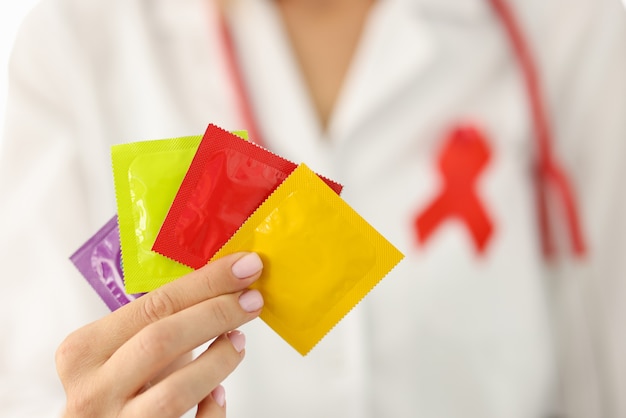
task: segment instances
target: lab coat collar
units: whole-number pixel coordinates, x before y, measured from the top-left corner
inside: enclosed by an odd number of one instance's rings
[[[433,38],[420,14],[415,1],[397,0],[380,0],[375,6],[364,29],[361,41],[349,69],[329,124],[328,133],[332,141],[346,138],[363,120],[372,116],[382,106],[396,94],[411,80],[426,68],[433,57],[434,49]]]
[[[302,153],[311,156],[325,146],[319,143],[331,144],[348,137],[365,120],[371,117],[413,80],[435,59],[437,49],[435,37],[430,27],[431,20],[452,19],[474,20],[483,13],[486,0],[379,0],[370,16],[335,106],[326,133],[320,126],[304,83],[299,74],[278,16],[270,0],[230,0],[228,16],[238,45],[238,53],[249,87],[249,94],[268,146],[293,158]]]
[[[444,20],[459,23],[474,23],[489,17],[491,10],[488,0],[419,0],[419,8],[422,14],[430,19],[436,19],[440,21]]]
[[[256,119],[263,137],[261,142],[274,152],[295,162],[301,162],[306,155],[306,164],[318,172],[331,176],[328,170],[328,141],[321,140],[323,135],[306,87],[289,44],[284,27],[272,0],[229,0],[226,15],[235,43],[240,70],[243,72],[248,96]]]
[[[418,78],[436,58],[438,49],[436,36],[432,27],[433,23],[468,24],[476,23],[489,16],[489,8],[487,0],[379,0],[365,29],[362,40],[346,79],[344,89],[341,93],[330,121],[328,134],[332,140],[348,137],[363,120],[370,118],[413,80]]]

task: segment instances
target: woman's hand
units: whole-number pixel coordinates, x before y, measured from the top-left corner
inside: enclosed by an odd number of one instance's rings
[[[245,289],[261,276],[262,262],[256,253],[239,253],[227,256],[141,297],[107,316],[72,333],[60,346],[56,354],[57,371],[67,394],[66,417],[179,417],[198,404],[197,417],[225,417],[224,391],[220,384],[243,359],[245,338],[241,332],[231,330],[259,316],[264,301],[258,291]],[[194,360],[181,366],[180,358],[215,337],[209,348]]]

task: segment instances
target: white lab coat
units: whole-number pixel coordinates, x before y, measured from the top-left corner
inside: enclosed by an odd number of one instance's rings
[[[546,263],[540,249],[532,177],[534,146],[524,84],[501,25],[484,0],[383,0],[375,7],[326,131],[320,128],[271,1],[232,0],[229,18],[254,107],[268,148],[289,159],[304,163],[345,185],[343,197],[407,256],[403,261],[304,358],[259,320],[242,327],[248,336],[246,359],[226,382],[229,417],[308,418],[542,418],[566,411],[567,417],[604,418],[626,417],[625,331],[626,227],[625,167],[626,147],[626,18],[618,0],[521,1],[513,6],[537,58],[556,142],[553,146],[577,189],[578,203],[590,250],[584,262],[566,253],[555,263]],[[108,313],[106,308],[67,258],[116,212],[109,153],[111,144],[202,133],[209,122],[231,130],[243,128],[232,83],[217,34],[215,11],[202,0],[44,0],[23,24],[13,53],[0,176],[1,345],[0,358],[0,417],[58,416],[65,400],[54,369],[54,349],[69,332]],[[442,186],[436,158],[448,129],[463,120],[476,123],[488,137],[493,157],[477,182],[477,192],[496,228],[484,253],[477,253],[466,226],[453,220],[442,225],[424,246],[418,243],[413,225],[416,215],[432,201]]]

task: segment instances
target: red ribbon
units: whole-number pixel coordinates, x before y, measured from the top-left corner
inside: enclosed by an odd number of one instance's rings
[[[415,226],[420,244],[425,244],[443,222],[452,218],[456,218],[463,222],[471,234],[478,252],[483,253],[494,230],[493,224],[479,198],[476,193],[475,186],[479,174],[483,171],[490,159],[490,151],[488,143],[483,136],[474,126],[461,126],[453,130],[442,151],[439,158],[439,166],[444,182],[443,189],[433,202],[418,215],[415,221]]]

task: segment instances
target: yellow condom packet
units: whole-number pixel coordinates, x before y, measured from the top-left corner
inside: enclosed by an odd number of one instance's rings
[[[151,291],[194,270],[151,250],[164,220],[195,154],[202,139],[202,135],[143,141],[114,145],[110,148],[116,197],[125,288],[127,293],[142,293]],[[238,136],[247,139],[247,133],[243,131],[235,131]]]
[[[269,326],[302,355],[306,355],[404,256],[311,170],[301,163],[250,217],[222,248],[214,255],[213,260],[234,252],[243,251],[257,252],[265,263],[261,278],[251,286],[262,293],[265,304],[260,316]]]

